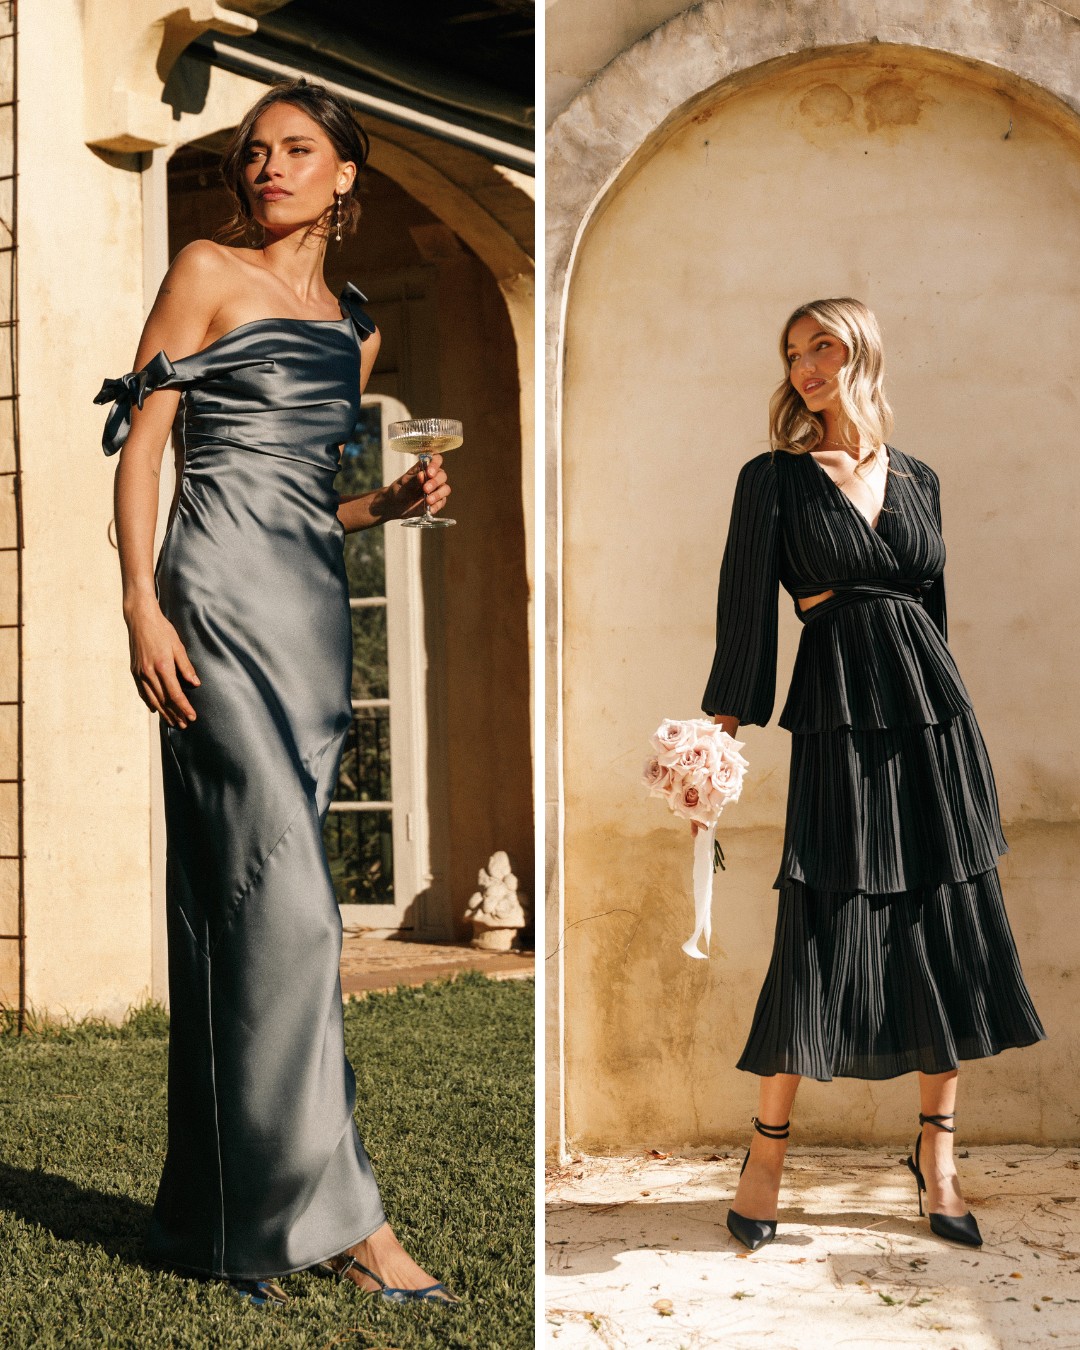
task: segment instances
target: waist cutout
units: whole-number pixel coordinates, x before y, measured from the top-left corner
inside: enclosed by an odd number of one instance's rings
[[[831,589],[835,594],[804,611],[798,604],[798,597],[793,598],[795,611],[803,625],[809,624],[823,615],[851,604],[881,598],[896,599],[921,604],[922,588],[916,583],[872,581],[868,580],[827,586],[821,589]]]

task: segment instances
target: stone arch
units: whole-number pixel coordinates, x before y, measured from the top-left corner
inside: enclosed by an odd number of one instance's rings
[[[769,63],[828,48],[882,43],[934,51],[1005,71],[1050,95],[1080,116],[1080,4],[1051,4],[1043,0],[942,0],[929,19],[926,6],[914,0],[874,0],[854,6],[805,6],[790,0],[766,7],[754,0],[707,0],[677,15],[616,57],[589,83],[554,122],[547,135],[547,259],[549,339],[559,330],[574,249],[589,218],[633,160],[669,123],[723,83]]]

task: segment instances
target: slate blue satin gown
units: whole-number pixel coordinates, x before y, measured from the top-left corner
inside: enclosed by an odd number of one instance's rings
[[[778,876],[778,913],[772,957],[738,1067],[754,1073],[880,1079],[918,1070],[931,1074],[1046,1037],[1024,982],[996,868],[1006,849],[992,769],[969,696],[947,644],[939,479],[927,464],[890,446],[884,507],[874,527],[811,455],[780,451],[758,455],[743,466],[737,483],[719,584],[715,653],[702,705],[706,714],[735,714],[743,725],[766,725],[775,700],[778,586],[791,593],[803,628],[788,695],[777,723],[793,734],[785,833]],[[836,594],[803,612],[796,601],[828,590]]]
[[[337,492],[338,446],[351,436],[360,412],[360,344],[375,330],[356,287],[346,282],[339,321],[269,318],[243,324],[194,355],[173,361],[161,351],[141,370],[105,382],[94,402],[113,401],[102,442],[107,455],[119,450],[129,432],[131,407],[159,388],[182,391],[174,429],[184,453],[179,498],[154,570],[159,603],[181,638],[202,683],[185,690],[198,716],[183,730],[160,723],[167,833],[167,910],[171,1017],[168,1092],[168,1149],[148,1235],[150,1254],[171,1267],[223,1277],[264,1278],[308,1267],[370,1235],[385,1218],[372,1168],[354,1123],[355,1079],[345,1054],[339,966],[342,926],[321,837],[351,716],[352,634]]]

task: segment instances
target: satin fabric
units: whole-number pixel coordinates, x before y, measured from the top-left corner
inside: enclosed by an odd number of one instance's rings
[[[788,590],[803,628],[788,693],[777,723],[793,734],[783,854],[773,887],[781,893],[773,955],[739,1067],[761,1074],[798,1073],[824,1080],[836,1075],[877,1078],[917,1069],[931,1073],[1046,1036],[1027,992],[1001,895],[996,862],[1007,851],[992,768],[967,690],[948,648],[939,480],[930,466],[891,447],[883,509],[874,527],[810,454],[766,453],[745,463],[738,479],[719,582],[715,653],[702,705],[706,714],[735,714],[742,724],[767,725],[776,699],[777,589]],[[836,594],[803,612],[797,600],[829,590]]]
[[[160,723],[166,816],[170,1023],[167,1153],[148,1235],[151,1256],[172,1267],[224,1277],[263,1278],[305,1268],[363,1239],[386,1221],[377,1185],[354,1121],[355,1078],[345,1055],[339,965],[343,929],[321,837],[351,716],[352,633],[337,492],[338,446],[350,437],[359,415],[360,342],[375,330],[355,285],[345,284],[340,320],[261,319],[239,326],[196,354],[173,362],[161,351],[141,370],[104,382],[95,402],[113,400],[102,441],[106,455],[118,451],[129,432],[131,408],[159,388],[183,391],[174,427],[184,454],[180,492],[154,571],[159,602],[182,639],[201,683],[185,689],[198,717],[182,730]]]

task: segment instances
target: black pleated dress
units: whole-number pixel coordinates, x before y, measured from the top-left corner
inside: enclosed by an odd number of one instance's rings
[[[947,645],[939,482],[930,466],[891,447],[883,510],[875,528],[811,455],[767,451],[744,464],[738,479],[719,585],[716,652],[702,706],[707,715],[736,715],[742,725],[766,725],[775,700],[778,586],[790,592],[804,628],[780,725],[792,733],[791,764],[774,949],[739,1068],[755,1073],[881,1079],[917,1070],[933,1074],[1046,1037],[1025,985],[1003,902],[996,862],[1006,851],[993,775],[972,705]],[[796,601],[828,590],[836,595],[802,612]]]

